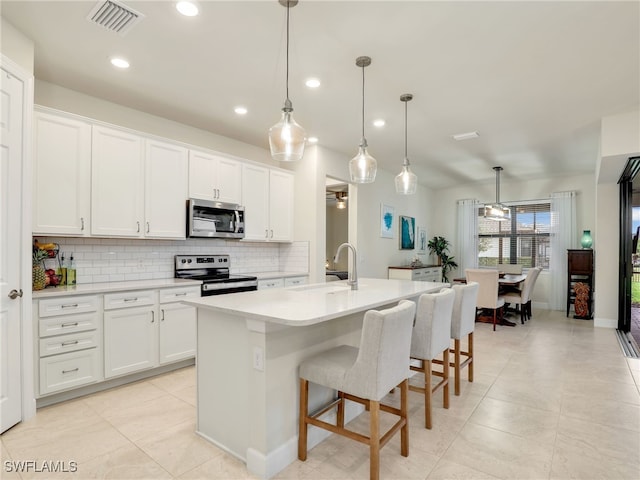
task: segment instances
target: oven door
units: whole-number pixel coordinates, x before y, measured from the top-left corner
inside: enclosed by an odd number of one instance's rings
[[[187,203],[187,237],[232,238],[244,239],[244,208],[239,205],[231,204],[220,202],[213,202],[196,199],[189,199]]]
[[[239,282],[228,282],[204,283],[202,286],[202,290],[201,294],[203,297],[217,295],[240,292],[257,290],[257,283],[254,279],[249,281]]]

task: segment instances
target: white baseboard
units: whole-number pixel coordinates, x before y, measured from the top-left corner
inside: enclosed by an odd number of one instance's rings
[[[618,321],[615,319],[610,319],[594,317],[594,327],[610,328],[617,329],[618,325]]]

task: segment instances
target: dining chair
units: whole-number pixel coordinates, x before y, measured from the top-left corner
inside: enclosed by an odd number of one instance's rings
[[[407,457],[409,452],[408,405],[408,381],[412,330],[416,309],[416,303],[402,299],[395,307],[381,311],[371,310],[365,312],[359,348],[345,345],[335,347],[304,360],[300,365],[299,372],[300,377],[298,457],[303,462],[307,457],[307,434],[309,424],[369,445],[370,455],[370,480],[379,479],[380,450],[400,429],[401,435],[401,455]],[[345,400],[353,401],[364,405],[369,412],[369,437],[345,428],[344,420]],[[338,391],[336,399],[312,414],[308,414],[308,397],[309,381]],[[384,435],[380,435],[380,410],[396,415],[400,418]],[[381,399],[397,386],[400,386],[400,409],[381,403]],[[337,417],[335,425],[317,418],[337,406]]]
[[[510,274],[515,274],[519,275],[523,273],[523,268],[522,264],[500,263],[499,263],[497,267],[498,271],[503,273]]]
[[[477,300],[476,305],[477,309],[485,309],[492,310],[493,314],[493,329],[495,332],[498,316],[502,319],[504,312],[504,298],[498,295],[498,284],[499,274],[498,270],[490,269],[466,269],[465,272],[467,283],[476,282],[479,284]]]
[[[411,341],[411,359],[418,361],[419,365],[411,364],[411,370],[422,373],[424,377],[424,386],[409,385],[410,390],[419,392],[424,394],[425,426],[428,430],[432,428],[432,395],[439,390],[443,390],[443,407],[449,409],[449,358],[451,323],[455,294],[451,288],[445,288],[437,293],[423,294],[419,297]],[[442,354],[442,371],[434,371],[432,363],[435,358]],[[432,387],[432,375],[443,378],[436,385]]]
[[[519,304],[521,324],[524,324],[525,320],[531,319],[531,297],[536,280],[541,270],[539,267],[535,267],[529,269],[520,290],[507,292],[502,295],[506,304],[512,303]]]

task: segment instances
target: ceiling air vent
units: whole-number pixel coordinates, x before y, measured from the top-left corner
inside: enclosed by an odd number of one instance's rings
[[[145,17],[144,15],[129,8],[120,3],[113,0],[99,1],[88,15],[87,19],[93,23],[123,36],[136,24]]]

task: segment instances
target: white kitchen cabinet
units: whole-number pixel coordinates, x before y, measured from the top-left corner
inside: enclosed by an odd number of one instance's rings
[[[243,204],[245,208],[245,240],[258,241],[291,242],[293,238],[293,197],[294,179],[293,174],[286,172],[253,165],[243,164],[242,180]]]
[[[196,351],[196,329],[197,311],[196,307],[185,305],[179,302],[187,298],[200,298],[200,287],[179,287],[160,290],[159,354],[159,364],[164,364],[195,357]]]
[[[104,294],[104,359],[105,379],[159,366],[158,365],[157,293],[153,291],[132,292]],[[149,296],[153,297],[153,303],[149,304]],[[123,305],[128,305],[123,308],[115,308]]]
[[[308,276],[298,276],[296,277],[288,277],[284,278],[284,286],[287,287],[293,286],[304,285],[308,283]]]
[[[34,115],[33,212],[32,232],[36,235],[65,235],[84,236],[90,234],[90,209],[91,163],[91,127],[89,123],[71,118],[36,111]]]
[[[144,143],[142,137],[127,132],[94,125],[92,129],[92,171],[91,194],[91,234],[99,236],[114,236],[139,237],[143,234],[144,194]]]
[[[37,376],[40,396],[46,395],[100,381],[103,379],[101,306],[100,297],[95,294],[85,296],[69,296],[41,300],[38,306],[34,305],[33,311],[38,337],[37,341],[38,363]]]
[[[442,267],[436,266],[430,267],[389,267],[388,272],[388,279],[401,279],[419,281],[442,282]]]
[[[206,200],[240,204],[242,200],[242,184],[241,180],[242,170],[242,164],[238,161],[222,156],[210,154],[194,150],[189,150],[189,197]]]
[[[144,185],[145,199],[144,234],[145,238],[186,238],[186,201],[188,194],[187,186],[188,178],[188,152],[186,148],[179,146],[154,140],[145,140],[145,166],[144,171],[145,181]]]
[[[273,278],[271,279],[266,279],[258,280],[258,290],[261,290],[277,288],[282,288],[286,285],[283,278]]]

